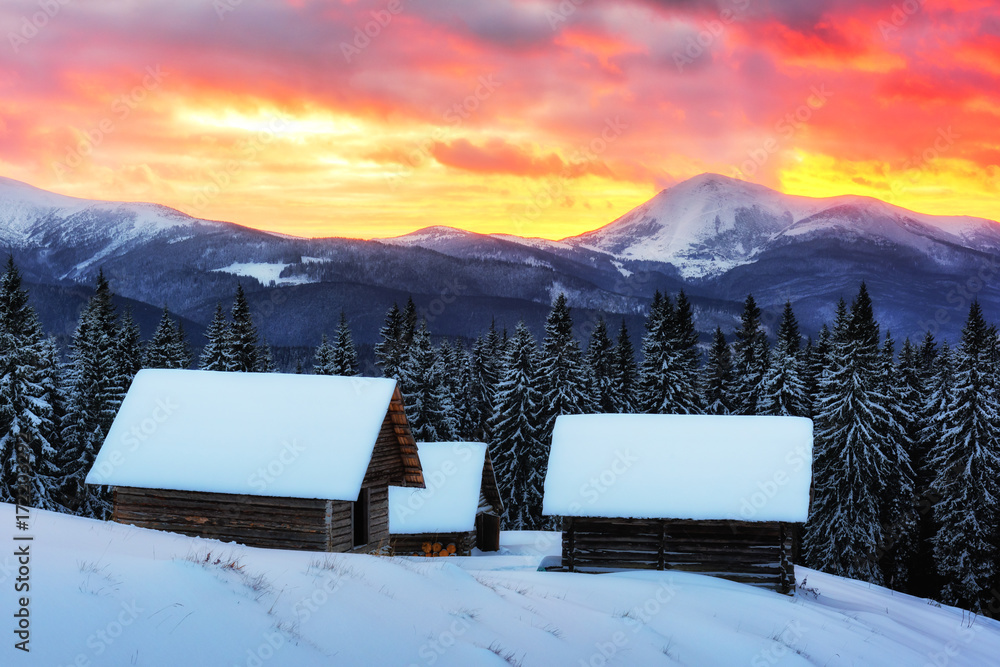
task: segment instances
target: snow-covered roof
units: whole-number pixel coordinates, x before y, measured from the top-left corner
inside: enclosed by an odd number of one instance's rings
[[[658,415],[609,415],[560,416],[555,423],[544,488],[543,514],[584,517],[657,518],[717,520],[804,522],[808,513],[812,457],[812,421],[794,417]]]
[[[394,393],[395,380],[328,376],[149,369],[138,372],[86,480],[90,484],[283,497],[356,500]]]
[[[434,443],[417,443],[426,489],[389,486],[389,534],[407,534],[461,532],[473,530],[483,484],[484,465],[487,453],[487,445],[479,442],[438,442]]]

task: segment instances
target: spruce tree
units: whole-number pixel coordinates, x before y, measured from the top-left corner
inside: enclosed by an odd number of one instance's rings
[[[398,306],[394,303],[387,313],[385,321],[379,333],[380,339],[374,349],[377,362],[382,371],[384,377],[400,380],[402,376],[402,369],[407,357],[406,325]]]
[[[229,369],[231,362],[231,345],[229,327],[221,303],[217,303],[214,316],[205,333],[207,342],[202,351],[199,361],[200,368],[204,370],[224,371]]]
[[[479,427],[478,408],[475,395],[473,390],[474,382],[472,370],[472,355],[465,350],[460,340],[456,344],[456,354],[458,366],[458,377],[456,394],[453,398],[455,412],[456,432],[459,440],[471,441],[476,439],[476,432]]]
[[[178,368],[185,369],[189,369],[193,361],[193,351],[182,322],[179,319],[177,323],[174,352],[174,356],[178,364]]]
[[[697,347],[699,337],[695,326],[693,308],[682,289],[677,297],[670,343],[672,356],[675,360],[678,383],[677,391],[672,403],[669,407],[670,411],[679,414],[701,414],[704,409],[704,402],[700,392],[700,353]]]
[[[996,335],[986,324],[978,302],[973,302],[962,333],[962,344],[958,351],[953,395],[940,418],[943,428],[940,441],[934,442],[929,456],[936,473],[931,489],[939,499],[933,508],[939,528],[932,541],[938,569],[944,580],[942,600],[980,613],[991,597],[990,590],[995,585],[998,569],[998,521],[1000,517],[1000,406],[997,401],[995,371],[989,362]]]
[[[238,284],[230,316],[231,323],[229,327],[229,354],[226,370],[238,372],[254,372],[260,370],[261,356],[260,342],[257,330],[253,322],[249,306],[241,284]]]
[[[411,344],[418,328],[418,314],[412,296],[408,296],[407,302],[402,313],[402,339],[404,347],[408,348]]]
[[[538,350],[534,339],[522,320],[515,330],[503,368],[503,374],[496,388],[496,401],[492,414],[490,452],[504,506],[503,525],[506,530],[527,530],[539,528],[543,523],[541,513],[542,488],[547,457],[547,449],[542,441],[539,413],[542,399],[538,374]]]
[[[810,340],[804,356],[803,381],[808,409],[808,417],[814,418],[817,411],[818,399],[820,392],[820,383],[826,368],[825,364],[830,352],[832,334],[827,325],[823,324],[815,344]]]
[[[347,376],[358,376],[358,358],[357,353],[345,313],[341,311],[339,323],[334,342],[331,368],[334,375]]]
[[[474,410],[473,420],[476,425],[470,439],[487,442],[491,441],[490,430],[496,389],[506,354],[505,345],[495,326],[495,321],[491,321],[491,325],[485,336],[477,339],[472,351],[470,363],[472,401]]]
[[[812,510],[805,531],[804,550],[807,566],[839,575],[879,584],[885,581],[879,563],[879,550],[884,544],[882,495],[888,486],[888,465],[883,429],[890,417],[885,408],[887,399],[878,390],[879,356],[879,329],[866,288],[863,282],[848,317],[841,300],[833,333],[828,369],[820,384],[820,399],[815,422]]]
[[[573,335],[573,326],[570,311],[564,294],[559,294],[547,319],[545,327],[546,334],[539,359],[540,388],[542,393],[540,418],[541,430],[540,436],[543,442],[547,442],[551,435],[556,418],[561,415],[586,413],[593,410],[587,388],[587,377],[579,345]]]
[[[786,302],[772,359],[762,381],[758,408],[759,414],[778,416],[808,416],[809,410],[806,389],[802,376],[800,356],[801,338],[798,325],[790,302]]]
[[[884,397],[884,421],[880,430],[883,436],[883,455],[886,461],[886,481],[881,493],[883,540],[879,550],[881,567],[886,584],[896,590],[908,592],[911,575],[911,568],[917,551],[918,531],[918,516],[914,474],[910,458],[913,442],[910,427],[914,418],[904,398],[905,390],[899,381],[900,373],[894,361],[894,341],[887,330],[880,360],[878,386],[879,394]]]
[[[640,401],[645,412],[667,414],[699,414],[703,408],[698,381],[699,377],[697,341],[690,304],[683,292],[678,295],[676,307],[669,297],[655,293],[646,325],[647,332],[643,342],[643,360],[640,369],[642,397]]]
[[[403,395],[407,418],[415,440],[427,442],[453,440],[454,436],[450,421],[445,413],[447,405],[445,401],[446,393],[441,376],[441,372],[425,321],[423,320],[414,335],[406,361],[402,369],[402,378],[400,382],[400,389]]]
[[[608,335],[607,327],[604,319],[600,317],[592,334],[588,348],[586,360],[589,376],[589,384],[591,401],[597,411],[604,413],[613,413],[617,412],[618,401],[616,396],[620,381],[617,375],[617,367],[615,361],[613,345]]]
[[[269,373],[273,373],[278,371],[274,362],[271,348],[266,338],[262,337],[257,347],[257,360],[252,372]]]
[[[736,414],[753,415],[758,414],[764,377],[768,369],[768,348],[767,339],[761,323],[761,312],[752,295],[748,295],[745,301],[740,326],[735,333],[735,340],[733,345],[735,392],[737,403]]]
[[[634,413],[637,408],[637,392],[639,379],[634,350],[624,318],[623,318],[614,349],[615,376],[618,382],[617,389],[614,394],[615,413]]]
[[[165,306],[158,326],[146,348],[145,355],[145,364],[147,368],[168,369],[186,368],[189,359],[185,358],[185,352],[183,343],[180,338],[180,334],[174,321],[167,307]]]
[[[123,377],[124,389],[128,390],[134,377],[144,366],[144,357],[139,329],[132,316],[131,309],[127,308],[122,318],[119,335],[115,343],[116,351],[116,360]]]
[[[920,349],[907,338],[902,345],[896,370],[897,394],[913,477],[913,488],[917,524],[914,531],[912,556],[908,564],[910,575],[906,591],[924,598],[936,596],[940,588],[935,581],[935,569],[930,539],[934,533],[932,511],[933,504],[928,497],[931,478],[926,464],[925,427],[927,420],[925,404],[934,384],[932,375],[925,375],[922,365]]]
[[[706,403],[705,414],[714,415],[731,415],[735,407],[735,398],[733,394],[733,377],[732,356],[730,347],[721,328],[717,327],[714,333],[711,347],[708,356],[705,369],[704,394]]]
[[[28,303],[28,294],[22,287],[21,275],[10,256],[5,272],[0,281],[0,464],[0,501],[54,510],[50,481],[55,469],[55,449],[52,406],[47,399],[45,381],[46,347],[35,311]]]
[[[114,343],[118,333],[111,289],[103,273],[99,271],[95,293],[81,315],[72,346],[69,378],[70,389],[63,435],[66,446],[60,454],[59,466],[65,476],[66,487],[61,492],[73,510],[82,515],[95,518],[106,518],[110,510],[109,488],[88,486],[84,480],[123,400],[125,379],[118,366]]]
[[[324,333],[321,338],[321,343],[316,349],[313,356],[314,365],[313,366],[313,373],[317,375],[335,375],[333,368],[333,348],[329,343],[327,335]]]
[[[41,452],[46,464],[39,468],[39,472],[44,478],[43,482],[48,492],[46,508],[66,513],[71,512],[68,508],[72,501],[64,496],[64,475],[59,466],[60,460],[60,452],[64,449],[63,428],[67,407],[66,389],[63,376],[63,365],[59,346],[54,338],[50,337],[42,341],[42,351],[39,381],[41,388],[41,402],[49,407],[49,418],[38,423],[38,427],[42,443],[48,443],[52,449],[46,449]]]

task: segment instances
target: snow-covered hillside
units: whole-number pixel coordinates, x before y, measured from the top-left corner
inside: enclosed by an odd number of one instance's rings
[[[55,194],[12,179],[0,177],[0,239],[6,246],[17,248],[45,248],[51,251],[82,246],[89,248],[85,261],[79,263],[59,278],[74,278],[106,258],[120,254],[141,244],[160,239],[175,242],[189,237],[194,226],[223,227],[228,224],[198,220],[176,210],[159,204],[94,201]]]
[[[700,665],[989,665],[1000,655],[1000,623],[876,587],[805,570],[797,572],[807,583],[794,598],[690,573],[642,572],[596,575],[536,572],[541,556],[559,551],[556,533],[505,533],[506,555],[440,559],[407,559],[254,549],[42,512],[32,512],[29,530],[16,536],[30,535],[30,654],[17,650],[10,629],[0,652],[0,665],[296,665]],[[14,507],[0,504],[6,555],[0,561],[3,607],[9,628],[18,603],[13,590],[19,567],[13,554]]]

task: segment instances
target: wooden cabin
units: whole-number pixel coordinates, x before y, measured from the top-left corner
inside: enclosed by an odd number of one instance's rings
[[[87,477],[87,484],[112,486],[114,502],[112,520],[122,523],[258,547],[339,552],[369,552],[388,548],[388,486],[424,487],[417,451],[394,380],[310,375],[241,373],[151,369],[138,372]]]
[[[555,424],[544,487],[543,514],[563,517],[561,569],[572,571],[603,571],[627,568],[690,571],[787,592],[794,587],[793,555],[796,537],[808,514],[812,456],[812,421],[803,418],[785,417],[658,415],[578,415],[559,417]]]
[[[389,524],[390,538],[395,555],[430,556],[470,555],[474,547],[486,552],[499,550],[500,519],[503,509],[487,445],[475,442],[416,443],[426,484],[424,489],[409,487],[389,487]]]

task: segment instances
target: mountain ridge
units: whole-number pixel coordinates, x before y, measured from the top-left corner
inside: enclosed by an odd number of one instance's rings
[[[13,252],[28,282],[53,285],[89,284],[102,267],[119,295],[207,324],[218,301],[228,302],[240,282],[257,308],[269,313],[258,325],[275,345],[314,347],[322,331],[333,332],[342,309],[354,323],[361,344],[374,342],[380,320],[391,303],[411,294],[437,335],[474,338],[494,320],[511,328],[523,318],[539,337],[547,308],[557,293],[565,291],[581,325],[579,335],[584,338],[597,317],[625,318],[633,331],[639,331],[653,293],[685,290],[694,304],[698,330],[733,329],[744,297],[751,291],[765,311],[776,310],[791,299],[807,334],[829,320],[838,297],[850,298],[865,279],[887,327],[912,337],[927,327],[954,336],[970,297],[955,298],[975,279],[983,283],[971,292],[995,320],[1000,313],[1000,289],[980,279],[1000,272],[1000,224],[977,217],[922,215],[876,199],[849,195],[818,199],[790,195],[720,175],[705,174],[672,186],[601,228],[559,240],[481,233],[436,225],[395,237],[367,240],[331,237],[311,239],[254,229],[230,222],[203,220],[157,204],[91,201],[55,194],[9,179],[0,179],[0,240]],[[72,329],[72,322],[58,322],[60,330]]]

